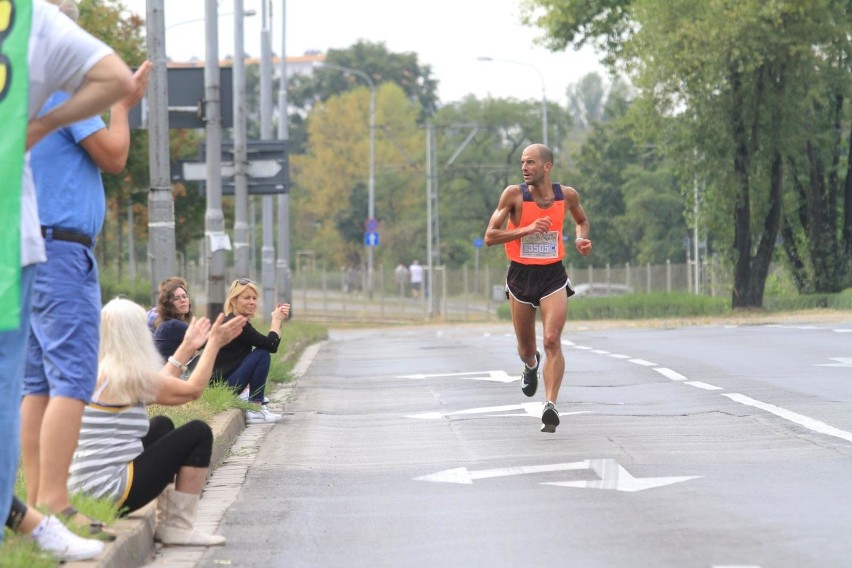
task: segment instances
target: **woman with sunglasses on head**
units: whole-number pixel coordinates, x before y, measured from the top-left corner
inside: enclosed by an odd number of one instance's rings
[[[164,281],[161,285],[156,309],[157,315],[153,325],[155,344],[158,350],[165,359],[173,355],[183,340],[188,324],[192,319],[192,309],[188,294],[186,281],[179,277],[173,277]]]
[[[247,385],[249,389],[249,402],[257,405],[256,410],[248,411],[245,418],[248,424],[277,422],[283,419],[281,415],[270,412],[265,405],[264,393],[271,362],[271,354],[277,352],[281,340],[280,329],[283,322],[289,316],[290,304],[278,304],[272,312],[269,332],[265,335],[253,327],[250,322],[257,314],[259,298],[259,290],[256,283],[246,278],[234,280],[229,289],[224,308],[226,320],[238,316],[244,316],[247,322],[240,335],[220,349],[214,367],[214,373],[234,389],[236,393],[241,393]]]

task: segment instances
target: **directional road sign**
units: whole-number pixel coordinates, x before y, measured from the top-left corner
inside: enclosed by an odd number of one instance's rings
[[[247,150],[248,164],[247,169],[249,194],[276,194],[288,192],[288,163],[287,140],[252,140],[247,142]],[[172,171],[172,181],[206,181],[207,167],[205,161],[206,146],[202,144],[200,150],[200,161],[180,161]],[[233,179],[235,172],[233,143],[222,143],[222,156],[220,173],[222,180],[222,195],[234,195]]]
[[[366,246],[371,247],[375,247],[379,245],[379,233],[370,231],[365,233],[365,237],[364,241]]]

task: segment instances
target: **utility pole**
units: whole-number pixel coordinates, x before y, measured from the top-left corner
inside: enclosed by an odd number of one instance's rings
[[[263,0],[262,5],[260,80],[260,136],[262,140],[273,140],[272,123],[273,115],[272,92],[271,16],[271,4],[269,0]],[[274,198],[270,195],[263,195],[262,200],[262,235],[263,241],[261,253],[262,263],[262,272],[261,276],[264,312],[266,319],[276,304],[275,285],[275,279],[274,216]]]
[[[291,303],[292,295],[290,260],[290,215],[289,194],[290,188],[289,167],[285,171],[285,193],[281,194],[278,199],[279,208],[278,253],[277,267],[278,271],[279,296],[283,302]],[[281,28],[282,32],[280,63],[279,112],[278,139],[289,142],[287,87],[286,20],[286,0],[282,0]],[[285,151],[289,154],[289,145]],[[289,165],[289,159],[284,161]]]
[[[147,94],[148,105],[149,163],[150,188],[148,196],[149,226],[149,252],[152,304],[156,304],[159,282],[175,275],[175,239],[174,204],[170,179],[168,105],[164,10],[164,0],[147,0],[147,51],[153,63]]]
[[[237,277],[250,277],[249,246],[248,195],[246,115],[246,91],[244,37],[244,17],[243,0],[234,0],[234,39],[235,49],[233,64],[233,113],[234,119],[233,130],[235,202],[234,249],[235,271]]]
[[[436,160],[435,151],[436,145],[435,141],[436,133],[434,124],[429,120],[426,125],[426,177],[427,233],[427,261],[426,280],[423,287],[424,294],[428,299],[428,313],[431,318],[435,316],[433,286],[434,267],[438,265],[437,254],[439,247],[435,230],[437,226],[437,201],[436,197],[437,191],[434,164]]]
[[[206,158],[207,177],[206,181],[205,250],[207,261],[207,316],[212,319],[223,311],[225,296],[225,258],[224,251],[230,246],[224,230],[224,218],[222,208],[221,162],[221,122],[220,77],[218,55],[218,7],[217,0],[205,0],[205,36],[206,40],[205,81]]]

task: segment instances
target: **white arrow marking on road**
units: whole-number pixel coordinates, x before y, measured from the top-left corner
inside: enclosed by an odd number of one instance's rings
[[[520,376],[511,376],[504,371],[500,370],[494,371],[484,371],[438,374],[422,374],[404,375],[396,378],[417,379],[440,378],[449,378],[453,377],[465,379],[493,381],[506,383],[520,380]]]
[[[512,467],[475,471],[470,471],[464,467],[446,470],[433,474],[415,478],[415,480],[447,483],[470,484],[475,480],[545,472],[589,469],[588,460],[583,462],[566,463],[546,465]]]
[[[852,367],[852,358],[846,357],[840,357],[836,358],[828,358],[838,363],[833,363],[819,364],[815,366],[843,367]]]
[[[485,414],[521,410],[527,415],[540,418],[543,408],[543,403],[522,403],[524,404],[507,405],[475,408],[452,412],[428,412],[405,416],[409,418],[432,420],[453,416],[475,414]],[[562,413],[562,416],[567,416],[577,414],[589,413],[589,411],[579,411],[575,412]]]
[[[472,484],[474,480],[539,473],[575,470],[592,470],[602,478],[598,481],[557,482],[541,484],[570,487],[604,489],[629,492],[634,492],[693,479],[699,476],[651,478],[635,478],[616,462],[611,459],[596,459],[577,462],[532,466],[523,466],[471,471],[464,467],[451,469],[415,478],[415,480],[445,483]]]
[[[654,488],[698,478],[701,476],[660,477],[644,478],[635,478],[613,459],[596,459],[587,461],[589,467],[602,479],[598,480],[558,482],[544,483],[542,484],[566,487],[587,488],[622,491],[627,492],[637,492],[647,489]]]

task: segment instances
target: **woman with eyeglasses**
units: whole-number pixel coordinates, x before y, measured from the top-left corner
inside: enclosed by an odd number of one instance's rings
[[[186,281],[179,277],[173,277],[166,280],[161,284],[157,307],[157,316],[153,324],[155,344],[158,350],[165,359],[172,356],[183,340],[188,324],[192,318],[192,307],[188,294]]]
[[[266,407],[264,394],[271,361],[271,354],[277,352],[281,340],[280,329],[283,322],[289,315],[290,305],[278,303],[271,313],[271,321],[268,334],[264,334],[253,327],[250,322],[257,314],[259,299],[259,290],[257,284],[247,278],[240,278],[231,283],[224,307],[226,320],[243,315],[247,322],[240,335],[220,349],[214,367],[214,373],[234,389],[236,393],[240,393],[248,386],[250,403],[256,404],[256,410],[246,412],[246,420],[247,424],[279,422],[283,416],[271,412]]]

